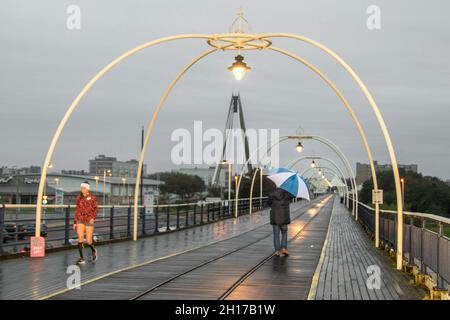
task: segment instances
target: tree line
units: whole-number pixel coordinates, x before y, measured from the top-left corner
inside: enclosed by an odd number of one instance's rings
[[[436,177],[428,176],[423,176],[422,174],[409,171],[400,170],[400,176],[404,179],[405,207],[405,211],[428,213],[448,217],[450,217],[450,187],[447,183]],[[396,210],[396,197],[394,181],[394,177],[392,171],[386,171],[377,173],[378,187],[383,190],[383,197],[384,203],[380,208]],[[360,192],[360,201],[368,205],[372,205],[372,199],[373,179],[371,178],[364,183]]]

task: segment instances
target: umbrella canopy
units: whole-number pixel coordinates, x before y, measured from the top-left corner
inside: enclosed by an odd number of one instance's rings
[[[270,170],[268,174],[268,178],[274,182],[276,186],[288,192],[297,198],[304,198],[302,199],[310,200],[308,187],[302,177],[296,173],[296,172],[286,168],[275,168]]]

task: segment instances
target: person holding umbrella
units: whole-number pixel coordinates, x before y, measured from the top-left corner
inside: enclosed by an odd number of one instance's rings
[[[309,191],[307,186],[303,179],[294,171],[284,168],[277,168],[270,171],[267,177],[276,184],[277,189],[269,195],[269,206],[271,207],[270,216],[270,223],[273,227],[275,256],[288,256],[289,254],[287,247],[287,238],[288,226],[291,222],[290,215],[290,208],[289,206],[293,198],[303,198],[309,200]]]
[[[287,239],[288,225],[291,221],[290,216],[290,210],[289,205],[293,198],[293,196],[281,188],[277,188],[276,190],[272,192],[269,196],[269,205],[271,206],[270,217],[270,223],[273,227],[274,242],[275,254],[277,256],[287,256],[289,255],[287,247]],[[281,243],[280,240],[280,232],[281,234]]]

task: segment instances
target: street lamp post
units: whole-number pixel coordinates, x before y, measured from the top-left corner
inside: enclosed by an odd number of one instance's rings
[[[310,139],[315,140],[324,144],[337,154],[337,155],[345,166],[347,173],[349,177],[353,177],[354,175],[349,162],[347,158],[343,152],[331,141],[320,136],[312,135],[288,135],[284,136],[281,136],[278,141],[276,141],[271,144],[266,152],[267,153],[275,146],[285,141],[293,139],[299,140],[300,139]],[[352,184],[352,188],[354,197],[353,201],[354,203],[352,212],[356,220],[358,220],[358,205],[357,207],[358,199],[358,194],[356,188],[356,182],[353,183],[353,180],[351,180]],[[240,175],[241,179],[244,172],[244,168],[251,159],[258,153],[260,149],[267,146],[267,144],[262,145],[260,147],[252,153],[249,158],[244,165],[241,171]],[[239,184],[236,192],[239,193]],[[251,192],[250,197],[252,197],[252,187]]]
[[[45,205],[47,205],[48,201],[48,196],[46,192],[47,181],[47,177],[46,179],[45,177],[44,188],[43,194],[44,194],[42,203]],[[46,208],[44,205],[43,214],[43,222],[45,225],[46,219]],[[48,169],[52,169],[53,168],[53,164],[51,163],[49,163],[47,167]],[[35,226],[36,231],[39,228],[40,230],[40,222],[38,227],[37,223]],[[40,232],[39,231],[39,235],[35,235],[38,236],[40,236]]]
[[[124,194],[123,199],[123,203],[126,203],[126,199],[128,195],[127,192],[126,187],[126,183],[127,179],[123,177],[121,180],[122,180]]]
[[[239,182],[239,177],[237,174],[234,176],[235,188],[235,214],[234,214],[237,219],[238,216],[238,185],[240,181]]]
[[[227,164],[228,166],[228,203],[228,213],[230,216],[231,210],[231,181],[232,167],[231,161],[222,160],[222,164]]]
[[[314,173],[319,177],[318,181],[322,180],[326,183],[328,187],[332,188],[333,186],[329,180],[325,175],[324,173],[320,174],[317,172],[312,172]],[[340,177],[337,173],[337,172],[332,169],[328,168],[326,169],[329,169],[332,174],[339,179],[340,179]],[[309,176],[311,177],[305,178],[305,181],[308,181],[309,183],[313,184],[313,176]],[[345,188],[343,193],[345,194],[346,191]],[[338,187],[337,185],[336,187]]]
[[[55,203],[56,205],[57,193],[59,185],[59,178],[55,177],[57,178],[54,178],[56,188],[55,186],[55,196],[54,194],[55,199]]]
[[[319,158],[330,163],[337,171],[339,175],[333,169],[333,173],[337,176],[340,176],[345,186],[346,191],[346,204],[348,207],[349,192],[349,188],[344,174],[340,168],[336,165],[336,163],[329,159],[324,157],[316,157],[316,159]],[[323,174],[322,170],[327,167],[320,166],[316,166],[314,167],[310,167],[301,173],[302,177],[303,176],[308,172],[315,169],[318,169],[320,175],[321,172],[323,176]],[[296,163],[292,164],[294,165],[288,166],[289,168],[293,168],[295,164]],[[350,177],[351,180],[354,177]]]
[[[98,191],[99,177],[100,176],[96,176],[94,177],[95,181],[95,187],[97,193]]]
[[[322,166],[315,168],[320,170],[314,170],[314,168],[310,168],[304,171],[301,175],[306,178],[306,174],[312,171],[314,173],[315,173],[325,181],[326,181],[329,186],[331,187],[331,185],[330,181],[326,178],[325,174],[325,170],[330,171],[334,176],[338,178],[338,180],[342,180],[342,182],[345,186],[344,187],[345,192],[344,193],[344,197],[348,197],[348,191],[349,189],[345,180],[345,177],[342,172],[337,167],[337,171],[331,168],[323,166]]]
[[[253,200],[253,190],[256,177],[259,171],[260,182],[259,187],[259,208],[262,208],[262,201],[263,195],[262,197],[263,191],[263,168],[262,166],[258,166],[257,168],[256,166],[255,172],[254,172],[250,188],[249,205],[249,214],[252,214]]]
[[[104,169],[103,172],[103,202],[102,217],[103,221],[105,217],[105,213],[106,197],[106,178],[108,173],[108,176],[111,176],[112,174],[110,169]]]
[[[405,180],[406,179],[402,178],[399,180],[401,181],[402,193],[402,197],[403,209],[405,206]]]
[[[315,160],[321,159],[333,165],[333,167],[337,169],[345,179],[345,176],[344,175],[335,162],[328,158],[320,156],[305,156],[293,160],[289,162],[286,166],[288,168],[293,168],[302,161],[305,160],[312,160],[310,166],[311,168],[315,168],[317,164]],[[354,176],[353,175],[349,177],[349,178],[353,180],[353,184],[352,185],[356,186],[356,180]],[[346,202],[347,208],[349,204],[349,194],[347,191]],[[350,171],[347,167],[346,170],[348,174],[349,172]],[[347,187],[346,179],[344,181]]]

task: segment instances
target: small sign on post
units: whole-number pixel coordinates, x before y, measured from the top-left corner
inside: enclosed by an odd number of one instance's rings
[[[154,191],[145,191],[144,194],[144,202],[145,212],[146,216],[148,214],[152,215],[154,212],[154,208],[153,208],[155,200],[155,196],[153,192]]]
[[[376,191],[374,190],[372,190],[372,203],[375,204],[383,204],[383,190],[380,190],[380,189]]]
[[[45,255],[45,238],[43,237],[31,237],[30,244],[30,257],[44,257]]]

